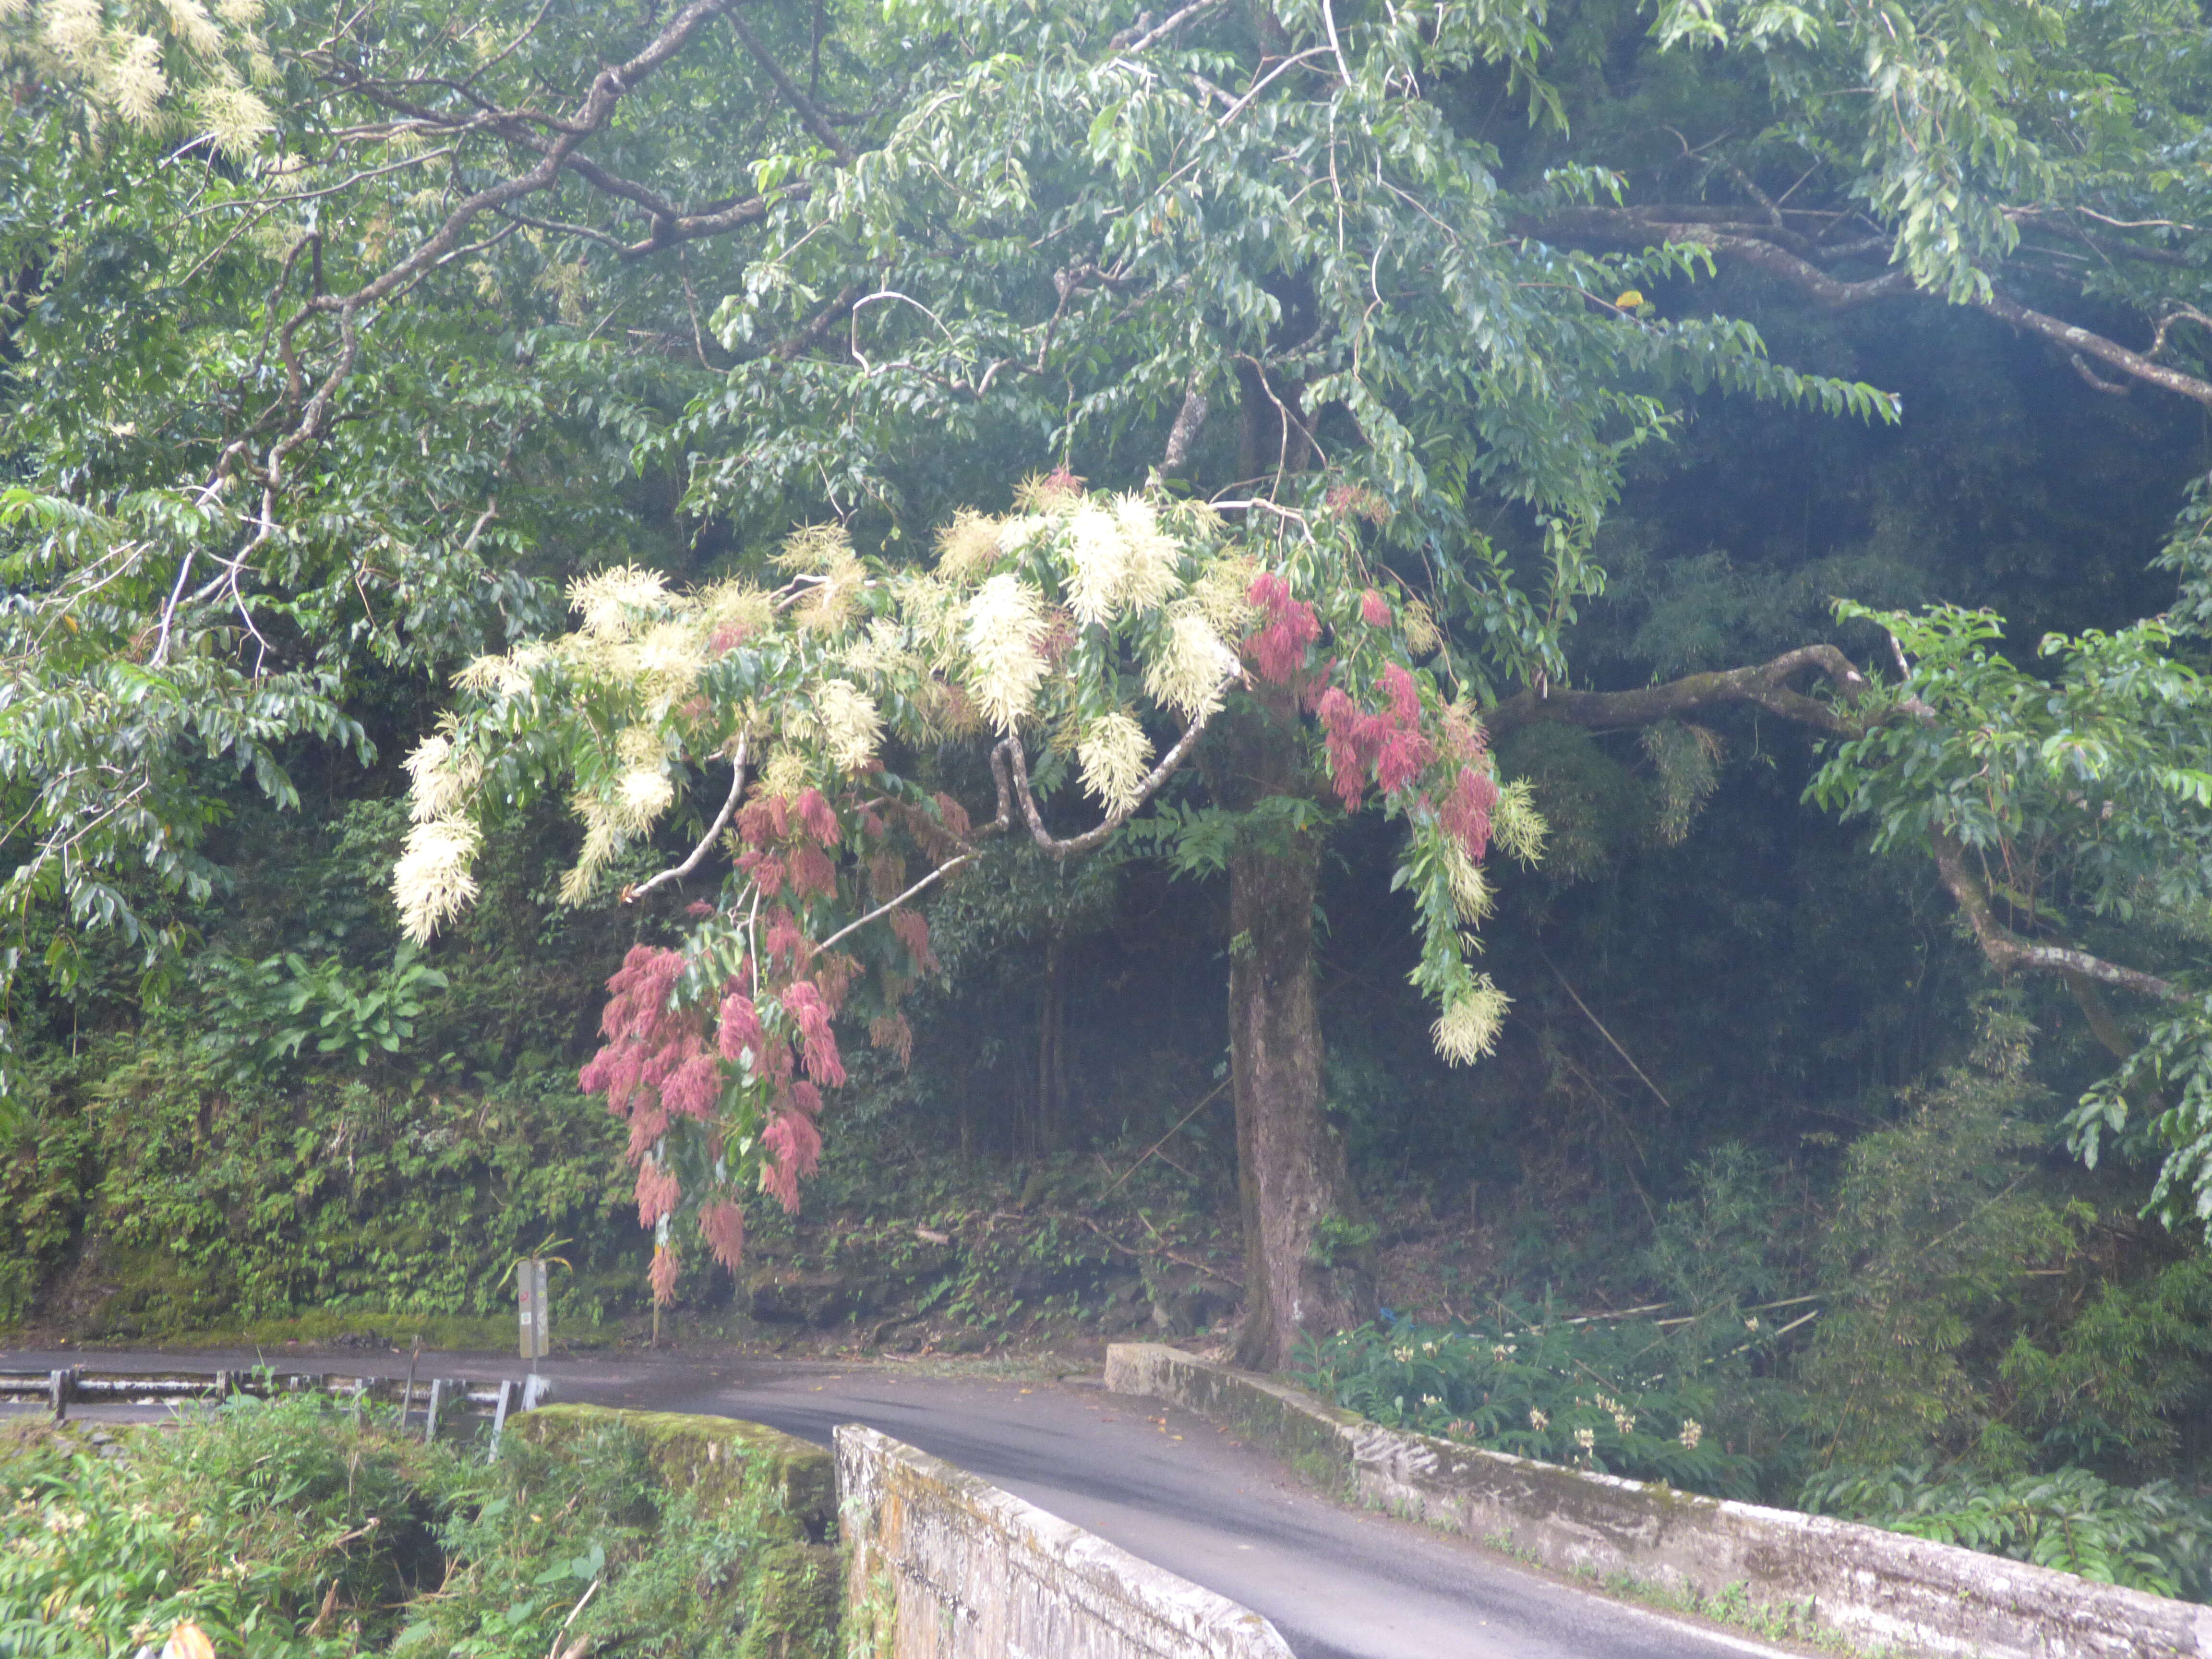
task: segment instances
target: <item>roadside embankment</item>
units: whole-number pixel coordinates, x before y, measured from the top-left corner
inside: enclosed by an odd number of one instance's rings
[[[846,1624],[848,1653],[872,1659],[1000,1659],[1007,1655],[1049,1655],[1054,1659],[1291,1659],[1291,1650],[1267,1620],[950,1465],[863,1425],[847,1425],[836,1431],[838,1488],[850,1559]]]
[[[1115,1344],[1109,1347],[1106,1376],[1110,1391],[1170,1401],[1226,1426],[1365,1503],[1499,1547],[1556,1571],[1627,1577],[1711,1597],[1737,1592],[1756,1603],[1808,1607],[1818,1623],[1865,1645],[1990,1659],[2187,1659],[2212,1655],[2212,1609],[1851,1522],[1687,1494],[1668,1488],[1539,1462],[1381,1426],[1324,1404],[1303,1390],[1155,1344]]]

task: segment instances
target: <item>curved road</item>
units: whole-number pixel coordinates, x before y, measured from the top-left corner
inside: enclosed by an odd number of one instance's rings
[[[1238,1444],[1204,1419],[1156,1402],[1107,1394],[1094,1382],[1022,1382],[860,1367],[674,1355],[539,1361],[559,1400],[740,1417],[826,1445],[836,1424],[860,1421],[969,1470],[1141,1556],[1267,1616],[1302,1659],[1737,1659],[1745,1654],[1785,1659],[1809,1650],[1742,1638],[1714,1626],[1620,1603],[1411,1523],[1341,1506],[1306,1491],[1279,1461]],[[0,1352],[0,1369],[44,1369],[69,1363],[124,1369],[253,1364],[254,1353]],[[392,1353],[314,1353],[291,1348],[265,1357],[280,1369],[399,1376],[406,1368]],[[496,1355],[426,1354],[419,1375],[520,1376],[526,1366]]]

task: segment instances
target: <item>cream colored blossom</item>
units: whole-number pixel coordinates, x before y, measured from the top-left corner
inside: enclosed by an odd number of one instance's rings
[[[1115,499],[1113,512],[1125,551],[1120,599],[1128,611],[1141,616],[1156,609],[1171,597],[1181,585],[1182,548],[1163,528],[1152,504],[1139,495],[1124,495]]]
[[[866,582],[866,569],[852,546],[848,532],[838,524],[805,526],[787,538],[775,562],[783,568],[816,579],[806,584],[792,608],[792,616],[801,628],[810,632],[836,634],[848,625],[854,611],[854,603]]]
[[[410,777],[410,818],[418,823],[453,815],[465,802],[481,780],[481,762],[471,753],[457,753],[447,736],[439,732],[423,740],[404,763]]]
[[[105,43],[104,21],[100,0],[54,0],[46,9],[43,34],[47,46],[64,64],[81,71],[95,69],[102,55]]]
[[[784,747],[773,751],[762,769],[757,787],[763,795],[794,800],[811,783],[811,769],[805,757],[798,748]]]
[[[1432,1027],[1431,1035],[1437,1051],[1452,1065],[1471,1064],[1493,1050],[1510,1001],[1485,975],[1475,976],[1470,986],[1453,998]]]
[[[1192,720],[1210,714],[1220,707],[1223,684],[1237,671],[1237,659],[1208,620],[1195,606],[1176,606],[1154,655],[1146,666],[1146,689],[1156,700]]]
[[[459,913],[479,890],[470,870],[481,843],[481,832],[475,824],[457,817],[443,817],[417,823],[410,833],[392,877],[392,889],[407,938],[425,944],[444,921]]]
[[[110,66],[100,90],[125,121],[142,128],[151,125],[158,116],[160,104],[168,88],[161,64],[162,52],[161,43],[150,35],[140,34],[132,39]]]
[[[660,573],[628,564],[608,568],[572,581],[568,589],[569,608],[579,615],[585,633],[605,638],[626,637],[631,629],[631,611],[657,609],[669,601],[665,579]]]
[[[1494,842],[1522,864],[1534,864],[1540,859],[1548,827],[1536,806],[1529,781],[1522,778],[1504,786],[1492,805],[1491,814],[1492,837]]]
[[[660,770],[635,769],[625,774],[618,782],[614,807],[622,828],[635,834],[647,830],[673,804],[674,792],[672,781]]]
[[[881,742],[882,720],[875,703],[848,680],[836,679],[826,682],[817,696],[817,713],[832,763],[846,771],[860,770],[873,761]]]
[[[1442,635],[1427,606],[1419,599],[1407,598],[1401,602],[1399,608],[1400,628],[1408,647],[1416,656],[1426,655],[1442,645]]]
[[[1494,901],[1482,867],[1470,857],[1455,837],[1445,834],[1438,839],[1455,904],[1462,918],[1471,923],[1482,921],[1490,914]]]
[[[253,88],[226,80],[192,89],[192,116],[221,152],[234,159],[243,159],[261,140],[261,134],[276,131],[276,117]]]
[[[204,58],[212,57],[222,48],[223,35],[206,10],[195,0],[163,0],[163,8],[168,18],[171,31],[189,50]]]
[[[1120,610],[1128,553],[1114,514],[1100,506],[1085,504],[1072,515],[1067,525],[1069,570],[1066,586],[1069,608],[1079,624],[1086,627],[1109,623]]]
[[[998,561],[1003,552],[1000,522],[982,514],[964,508],[937,532],[938,568],[945,575],[963,582],[974,579]]]
[[[966,684],[990,725],[1007,734],[1029,711],[1048,668],[1038,649],[1044,629],[1043,600],[1036,589],[1010,574],[1001,573],[985,580],[966,606],[963,643],[968,660]]]
[[[1126,711],[1115,711],[1091,722],[1077,746],[1085,786],[1104,804],[1109,813],[1120,814],[1134,810],[1154,747],[1135,719]]]
[[[1223,556],[1210,562],[1193,585],[1188,601],[1223,638],[1240,638],[1249,632],[1256,614],[1247,596],[1254,576],[1260,571],[1257,561],[1245,555]]]

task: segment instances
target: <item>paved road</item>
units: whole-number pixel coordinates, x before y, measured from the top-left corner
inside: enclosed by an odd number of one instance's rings
[[[1796,1651],[1609,1601],[1411,1524],[1340,1507],[1304,1491],[1282,1466],[1192,1415],[1079,1383],[1032,1384],[764,1361],[664,1356],[541,1361],[560,1399],[740,1417],[826,1444],[836,1424],[860,1421],[960,1466],[1139,1555],[1266,1614],[1303,1659],[1736,1659],[1746,1654],[1794,1658]],[[123,1368],[252,1364],[252,1354],[0,1353],[0,1370],[76,1363]],[[269,1355],[280,1368],[398,1375],[405,1365],[392,1355],[303,1354]],[[427,1356],[421,1375],[519,1376],[517,1362],[492,1356]]]

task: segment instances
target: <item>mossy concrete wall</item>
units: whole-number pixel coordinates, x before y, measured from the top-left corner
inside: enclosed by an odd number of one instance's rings
[[[1753,1603],[1808,1605],[1818,1622],[1865,1645],[1985,1659],[2212,1659],[2212,1608],[2094,1583],[2077,1577],[1855,1523],[1682,1493],[1668,1488],[1550,1465],[1376,1425],[1287,1385],[1151,1343],[1109,1346],[1106,1383],[1115,1392],[1167,1400],[1237,1430],[1248,1442],[1275,1450],[1312,1475],[1376,1506],[1513,1550],[1555,1570],[1626,1575],[1712,1596],[1741,1588]]]
[[[848,1425],[836,1430],[838,1486],[850,1559],[845,1630],[850,1659],[1291,1659],[1290,1650],[1267,1620],[951,1466],[866,1427]]]

